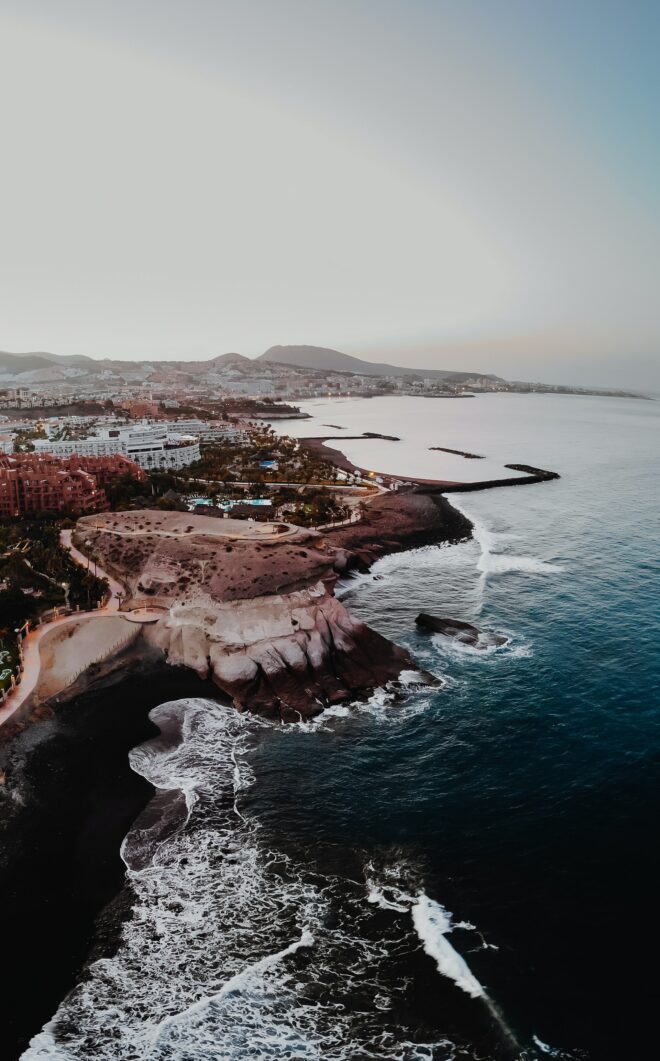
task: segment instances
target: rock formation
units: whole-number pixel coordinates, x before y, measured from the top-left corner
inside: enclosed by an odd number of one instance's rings
[[[350,563],[349,555],[316,532],[282,524],[269,524],[145,510],[83,517],[77,524],[73,542],[126,588],[122,609],[145,607],[162,610],[162,618],[145,628],[145,636],[164,653],[171,664],[190,667],[202,678],[210,676],[240,710],[250,710],[288,722],[315,716],[327,705],[364,696],[414,666],[406,652],[352,617],[332,593],[336,578]]]
[[[416,624],[423,629],[435,633],[440,633],[462,643],[478,649],[503,646],[509,639],[501,635],[486,631],[480,631],[469,623],[455,619],[438,617],[422,612],[416,617]]]

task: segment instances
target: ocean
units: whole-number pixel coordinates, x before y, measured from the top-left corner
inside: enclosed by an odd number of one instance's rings
[[[171,700],[151,711],[161,735],[131,750],[131,768],[158,791],[122,844],[133,908],[116,954],[97,961],[25,1052],[24,1058],[179,1061],[294,1059],[433,1061],[555,1058],[637,1060],[657,1054],[660,773],[660,565],[657,546],[660,403],[580,396],[500,394],[466,399],[384,398],[307,403],[314,420],[279,423],[278,431],[315,435],[378,431],[401,439],[335,442],[351,460],[377,471],[461,480],[501,476],[504,463],[526,463],[561,473],[556,482],[449,496],[475,525],[471,541],[390,555],[337,589],[352,612],[410,650],[420,667],[445,679],[442,685],[377,691],[368,703],[332,709],[311,723],[279,728],[204,698]],[[501,648],[473,649],[415,629],[415,616],[422,610],[466,620],[508,638]],[[440,445],[484,455],[474,461],[429,449]]]

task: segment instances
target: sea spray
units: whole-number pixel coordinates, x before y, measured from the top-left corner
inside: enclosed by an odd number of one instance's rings
[[[345,877],[319,873],[308,852],[288,853],[269,843],[264,829],[250,812],[249,793],[256,780],[250,760],[252,748],[284,731],[212,701],[193,699],[165,703],[150,716],[162,728],[159,736],[131,752],[131,764],[156,787],[156,795],[129,834],[122,848],[134,901],[131,918],[124,923],[117,954],[97,960],[24,1054],[25,1061],[134,1061],[135,1057],[158,1061],[206,1061],[210,1056],[222,1061],[273,1061],[288,1057],[303,1061],[350,1061],[357,1056],[373,1061],[449,1058],[453,1048],[444,1036],[402,1021],[409,983],[392,972],[409,932],[405,924],[375,925],[376,912],[365,908],[362,886]],[[461,1047],[465,1058],[475,1057],[468,1046]]]
[[[414,927],[426,953],[435,961],[439,972],[453,981],[462,990],[474,998],[486,998],[486,991],[470,970],[466,962],[447,939],[447,934],[452,931],[451,917],[441,905],[421,893],[412,905],[411,912]]]
[[[481,939],[483,948],[498,950],[496,946],[487,943],[474,924],[464,921],[454,922],[450,913],[438,902],[432,899],[419,887],[420,875],[408,861],[398,860],[388,864],[377,864],[372,860],[365,865],[365,879],[368,902],[383,910],[399,913],[410,913],[414,929],[425,953],[435,962],[438,973],[455,983],[456,987],[474,999],[482,1002],[495,1022],[506,1048],[518,1057],[524,1056],[521,1046],[500,1009],[470,969],[466,961],[446,937],[456,929],[477,932]]]
[[[472,535],[480,550],[476,565],[478,570],[484,575],[515,573],[546,574],[560,573],[565,570],[561,565],[532,556],[520,555],[508,552],[506,547],[513,541],[519,540],[519,535],[508,531],[497,531],[487,526],[485,522],[467,511],[453,494],[450,500],[452,505],[473,523]]]

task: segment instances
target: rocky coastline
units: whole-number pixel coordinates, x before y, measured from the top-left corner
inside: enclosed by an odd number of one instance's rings
[[[101,668],[57,698],[51,717],[32,724],[0,750],[6,779],[0,791],[0,904],[3,911],[3,940],[7,958],[0,1001],[4,1058],[15,1061],[76,982],[94,947],[94,956],[112,953],[118,941],[123,917],[130,915],[130,894],[124,889],[125,867],[120,855],[121,844],[132,823],[153,796],[152,786],[132,771],[127,754],[132,748],[157,734],[148,712],[163,701],[190,696],[219,696],[215,687],[188,670],[170,667],[143,646],[133,645],[118,665]]]
[[[376,495],[366,506],[361,521],[326,532],[328,541],[352,554],[352,565],[365,572],[378,559],[390,553],[433,544],[451,544],[470,538],[472,531],[472,523],[440,494],[421,489]]]
[[[257,524],[192,515],[145,510],[82,518],[74,534],[74,543],[92,553],[102,568],[125,587],[123,608],[132,610],[138,619],[143,607],[153,621],[144,624],[143,639],[171,665],[190,668],[202,681],[209,678],[241,711],[249,710],[286,723],[313,717],[329,705],[361,698],[415,666],[406,652],[354,618],[332,592],[337,578],[366,559],[330,536],[285,524]]]
[[[167,700],[193,696],[231,700],[239,710],[254,709],[278,722],[312,717],[330,703],[362,697],[415,665],[403,650],[353,618],[333,595],[335,580],[355,568],[366,571],[374,561],[388,553],[429,544],[465,540],[473,526],[439,491],[420,486],[372,497],[359,522],[320,534],[285,528],[266,541],[232,522],[171,513],[106,514],[114,526],[102,527],[97,516],[81,521],[74,537],[112,575],[123,581],[128,604],[163,610],[159,621],[147,624],[121,653],[89,668],[76,682],[39,709],[39,718],[0,748],[6,783],[0,790],[0,895],[6,915],[6,938],[13,965],[0,1001],[8,1059],[17,1058],[79,978],[87,961],[114,953],[132,904],[119,851],[124,837],[153,794],[152,786],[131,771],[127,755],[133,747],[156,734],[148,712]],[[226,562],[213,569],[212,558],[218,553]],[[224,540],[213,538],[224,525]]]
[[[8,1059],[17,1058],[75,983],[88,961],[114,952],[124,919],[131,914],[131,891],[126,886],[120,845],[130,826],[154,794],[152,786],[130,769],[127,753],[156,732],[148,717],[151,708],[173,698],[232,699],[243,710],[255,696],[262,714],[296,721],[322,710],[312,699],[321,692],[325,702],[367,694],[376,684],[396,679],[402,669],[415,666],[404,651],[352,618],[331,593],[336,577],[356,566],[363,569],[386,552],[438,541],[459,540],[471,531],[469,522],[440,497],[410,494],[376,497],[359,523],[324,536],[312,554],[313,589],[308,588],[310,558],[290,553],[312,551],[295,538],[290,550],[286,585],[279,567],[274,619],[316,616],[313,629],[303,631],[306,640],[328,648],[320,671],[308,651],[288,660],[282,644],[299,646],[300,630],[272,637],[274,657],[264,657],[258,664],[259,680],[213,671],[211,653],[207,667],[190,665],[191,645],[199,645],[202,626],[197,605],[160,630],[148,623],[121,653],[86,670],[72,685],[40,708],[31,725],[16,729],[0,749],[6,784],[0,789],[0,900],[6,914],[5,941],[12,956],[11,975],[0,995],[5,1047]],[[150,542],[147,564],[133,562],[128,573],[127,591],[135,602],[166,605],[165,585],[178,589],[178,581],[157,585],[176,557],[168,548],[159,553]],[[223,603],[240,611],[243,637],[256,621],[256,612],[269,597],[240,597],[248,582],[234,581],[234,598]],[[77,537],[101,559],[100,531],[94,541],[89,526],[82,526]],[[274,693],[298,705],[289,716],[274,706]],[[136,538],[124,541],[137,562]],[[333,635],[327,644],[322,633],[324,622]],[[201,543],[202,559],[208,559],[208,543]],[[176,515],[191,527],[194,517]],[[119,575],[121,563],[118,553],[113,571]],[[250,570],[249,580],[263,576]],[[241,545],[234,541],[230,558]],[[227,584],[223,596],[233,597]]]

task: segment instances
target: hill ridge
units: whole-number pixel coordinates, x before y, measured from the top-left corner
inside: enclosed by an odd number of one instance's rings
[[[450,380],[458,380],[472,378],[485,378],[495,380],[500,378],[492,374],[427,368],[415,368],[367,361],[334,349],[302,344],[304,345],[277,345],[271,347],[256,359],[299,367],[329,371],[350,372],[362,375],[385,376],[416,376]]]

